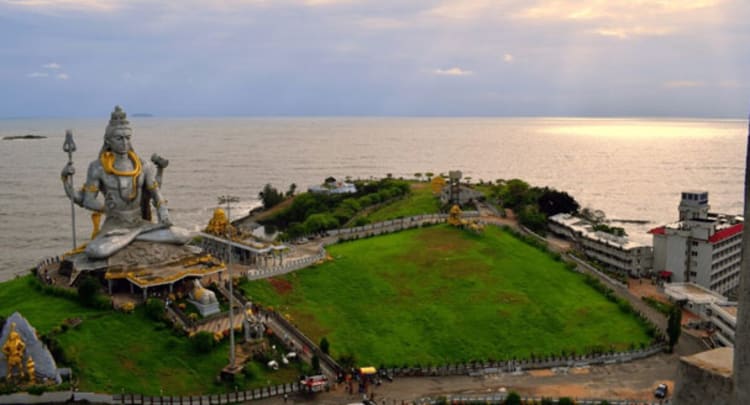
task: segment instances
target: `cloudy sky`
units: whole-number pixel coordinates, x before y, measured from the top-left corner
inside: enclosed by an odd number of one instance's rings
[[[304,115],[619,116],[745,117],[750,107],[750,1],[744,0],[307,0],[138,1],[110,0],[0,0],[0,117],[107,115],[114,104],[123,104],[129,112],[150,112],[161,116],[228,115],[271,116]]]

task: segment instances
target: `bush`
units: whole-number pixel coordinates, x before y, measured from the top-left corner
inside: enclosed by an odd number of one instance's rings
[[[79,283],[77,291],[79,301],[84,305],[91,307],[96,305],[96,296],[98,295],[100,287],[100,283],[94,278],[90,276],[83,276]]]
[[[519,394],[515,392],[511,391],[506,398],[504,404],[507,405],[521,405],[521,398]]]
[[[201,331],[190,337],[191,345],[194,351],[198,353],[209,353],[213,349],[214,345],[214,336],[209,332],[205,331]]]
[[[567,397],[563,397],[558,400],[558,405],[575,405],[574,401],[571,398]]]
[[[163,318],[165,309],[165,305],[163,301],[155,298],[151,298],[146,301],[145,310],[147,316],[151,319],[157,321],[161,321]]]
[[[323,337],[320,342],[320,345],[319,345],[322,352],[326,354],[329,354],[329,343],[326,337]]]

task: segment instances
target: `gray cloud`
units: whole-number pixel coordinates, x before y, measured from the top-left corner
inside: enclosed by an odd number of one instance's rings
[[[160,2],[71,0],[0,1],[0,55],[5,63],[0,72],[0,85],[9,96],[0,100],[0,114],[23,115],[60,111],[70,114],[88,114],[124,99],[159,114],[344,115],[348,114],[551,115],[664,115],[743,116],[750,93],[745,76],[750,69],[750,54],[742,51],[750,39],[750,28],[746,23],[750,6],[739,0],[631,1],[534,1],[446,0],[382,1],[228,0],[208,4],[193,0]],[[34,86],[32,80],[16,81],[24,75],[31,78],[54,77],[47,87]],[[60,99],[77,100],[61,109],[48,100]],[[10,101],[20,93],[31,102],[25,105]],[[42,71],[29,73],[29,66],[43,66]]]

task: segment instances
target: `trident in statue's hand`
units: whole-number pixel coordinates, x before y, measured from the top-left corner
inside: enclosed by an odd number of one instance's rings
[[[63,146],[63,151],[68,153],[68,164],[63,168],[62,175],[62,179],[66,186],[66,191],[71,190],[73,197],[75,194],[73,186],[73,179],[72,177],[75,172],[72,156],[76,149],[75,143],[73,139],[73,135],[71,130],[66,130],[65,139]],[[76,238],[75,213],[75,198],[71,198],[72,235],[73,239],[73,250],[77,247]]]

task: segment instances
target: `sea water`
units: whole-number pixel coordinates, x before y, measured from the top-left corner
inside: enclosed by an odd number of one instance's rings
[[[603,210],[609,218],[648,221],[644,224],[625,224],[633,240],[650,244],[649,228],[676,220],[680,193],[684,190],[708,190],[712,212],[742,214],[746,121],[742,120],[666,119],[510,118],[131,118],[134,150],[145,160],[156,152],[171,161],[164,173],[162,188],[174,223],[194,231],[206,225],[220,195],[231,194],[241,199],[232,209],[233,218],[258,205],[258,193],[267,182],[284,192],[294,182],[301,191],[332,176],[338,179],[392,176],[412,179],[415,173],[460,171],[473,182],[520,178],[538,186],[548,186],[567,191],[584,206]],[[0,136],[35,134],[47,139],[0,141],[0,281],[32,267],[44,257],[59,255],[72,247],[71,208],[60,181],[60,172],[69,157],[62,151],[65,129],[72,129],[78,150],[72,156],[77,172],[73,180],[76,187],[83,185],[88,164],[98,156],[108,117],[96,119],[0,119]],[[88,238],[92,229],[87,210],[76,207],[76,229],[79,244]]]

